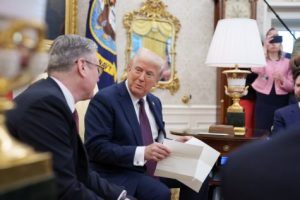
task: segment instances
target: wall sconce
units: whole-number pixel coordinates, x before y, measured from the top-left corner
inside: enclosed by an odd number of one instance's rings
[[[230,19],[225,19],[219,20],[209,49],[206,61],[207,66],[228,68],[221,73],[226,74],[228,86],[225,86],[225,93],[232,98],[233,104],[227,108],[227,125],[234,125],[234,135],[245,135],[246,130],[244,126],[245,120],[243,109],[239,103],[240,97],[246,95],[248,91],[248,87],[245,86],[246,80],[246,76],[251,72],[248,70],[243,70],[240,68],[261,67],[266,65],[264,53],[256,21],[252,19],[234,18]],[[227,69],[232,68],[234,69]]]

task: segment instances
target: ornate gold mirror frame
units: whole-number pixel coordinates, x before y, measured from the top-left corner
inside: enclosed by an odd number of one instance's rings
[[[161,79],[156,87],[162,89],[168,89],[172,95],[179,89],[180,85],[175,66],[175,54],[176,56],[175,46],[178,33],[181,27],[179,20],[168,12],[166,10],[166,5],[159,0],[146,0],[143,4],[141,8],[128,13],[124,15],[123,22],[125,28],[127,32],[127,45],[125,55],[126,53],[126,65],[132,57],[140,47],[144,47],[149,49],[161,56],[166,62],[163,68]]]
[[[79,0],[48,0],[46,11],[46,17],[48,32],[49,33],[49,29],[53,28],[59,30],[52,34],[50,39],[48,33],[44,42],[48,50],[52,44],[52,40],[56,38],[58,36],[62,34],[76,34],[77,32],[77,6],[78,8],[77,1]]]

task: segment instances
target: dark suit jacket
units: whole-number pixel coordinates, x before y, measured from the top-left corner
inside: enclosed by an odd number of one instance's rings
[[[99,91],[90,102],[85,119],[85,145],[91,160],[94,165],[99,172],[108,174],[122,172],[120,176],[128,176],[125,171],[137,171],[142,173],[145,172],[145,168],[134,166],[133,163],[135,151],[137,146],[143,146],[142,138],[139,123],[129,94],[126,88],[125,82],[122,82]],[[150,109],[154,116],[159,130],[157,131],[165,136],[164,123],[162,117],[162,108],[160,100],[152,94],[148,94],[147,99]]]
[[[100,195],[104,199],[117,199],[123,189],[114,185],[110,184],[105,180],[99,177],[96,172],[89,170],[88,159],[83,145],[76,128],[76,124],[72,116],[70,109],[67,104],[62,92],[56,82],[50,78],[39,81],[32,85],[15,99],[17,106],[15,110],[10,111],[7,115],[7,125],[10,132],[18,139],[32,146],[38,151],[46,152],[51,152],[53,156],[53,167],[57,179],[58,197],[62,200],[101,200]]]
[[[291,200],[296,200],[300,199],[299,184],[300,186],[300,128],[290,130],[286,130],[270,140],[256,141],[254,143],[246,145],[235,152],[229,155],[229,158],[223,170],[221,183],[224,200],[282,200],[286,199]]]
[[[300,109],[298,103],[294,103],[296,104],[292,104],[279,109],[275,111],[274,116],[274,121],[273,126],[272,135],[276,135],[279,132],[281,132],[289,127],[292,127],[300,123]]]

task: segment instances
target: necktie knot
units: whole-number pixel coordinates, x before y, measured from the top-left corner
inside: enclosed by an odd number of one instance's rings
[[[144,99],[142,98],[143,99],[139,99],[138,103],[140,106],[144,106]]]

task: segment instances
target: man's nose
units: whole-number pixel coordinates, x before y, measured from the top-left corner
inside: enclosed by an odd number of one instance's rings
[[[145,78],[146,72],[144,71],[140,74],[139,79],[144,80]]]

